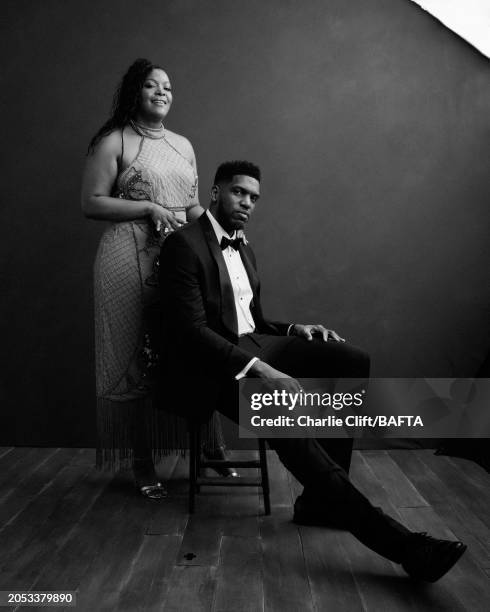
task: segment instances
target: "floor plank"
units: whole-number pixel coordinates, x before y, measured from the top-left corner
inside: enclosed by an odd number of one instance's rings
[[[0,459],[5,458],[8,453],[12,452],[12,451],[14,447],[0,447]]]
[[[134,499],[129,493],[127,475],[119,474],[112,478],[108,475],[104,489],[90,509],[78,521],[74,523],[64,543],[52,557],[31,587],[35,589],[54,590],[75,590],[92,562],[97,556],[104,543],[117,528],[120,523],[126,516],[126,506]],[[118,551],[113,551],[116,556]]]
[[[434,455],[432,451],[428,450],[420,450],[418,456],[424,464],[428,466],[443,482],[450,491],[452,496],[456,496],[485,524],[490,528],[490,488],[487,483],[490,482],[490,475],[486,480],[486,484],[480,480],[468,478],[466,474],[460,471],[460,466],[456,464],[447,457]],[[460,461],[465,464],[465,459]]]
[[[488,490],[490,475],[482,466],[475,462],[470,460],[458,457],[452,457],[448,456],[447,461],[454,466],[459,473],[465,476],[466,480],[472,482],[479,487]]]
[[[169,587],[166,598],[161,609],[167,612],[180,612],[184,611],[201,612],[209,612],[212,608],[216,584],[216,568],[205,566],[174,566],[170,579]]]
[[[285,610],[292,612],[308,612],[314,610],[312,595],[304,559],[302,543],[297,526],[291,522],[291,508],[280,508],[276,506],[271,517],[262,517],[260,524],[260,532],[264,573],[264,599],[266,611]]]
[[[271,451],[267,453],[267,459],[270,483],[272,483],[270,494],[270,499],[272,512],[274,512],[276,508],[283,507],[290,507],[293,502],[290,481],[288,475],[275,452]]]
[[[461,560],[438,584],[422,585],[411,581],[400,567],[374,554],[346,532],[314,527],[298,527],[292,523],[293,501],[303,488],[289,475],[271,451],[269,455],[272,515],[266,518],[258,489],[230,487],[203,488],[196,501],[196,514],[187,516],[188,484],[188,461],[180,456],[166,456],[158,466],[159,477],[167,483],[170,497],[157,503],[142,497],[135,488],[130,471],[115,475],[93,469],[93,449],[10,449],[0,453],[0,516],[6,521],[0,527],[0,588],[79,589],[78,610],[160,610],[266,610],[272,612],[307,611],[442,611],[477,612],[488,609],[490,576],[488,508],[488,473],[463,460],[434,456],[430,450],[355,451],[351,478],[372,501],[416,531],[427,531],[436,536],[462,539],[470,547]]]
[[[95,607],[99,610],[114,610],[125,583],[129,580],[133,565],[138,557],[145,537],[145,526],[154,505],[149,500],[142,497],[125,505],[126,512],[117,514],[112,520],[112,528],[104,540],[91,564],[87,568],[78,585],[80,594],[78,604],[88,610]]]
[[[264,609],[264,597],[262,575],[262,559],[260,542],[258,538],[245,538],[229,536],[223,536],[220,562],[217,573],[216,593],[212,611],[219,612],[259,612]]]
[[[362,599],[350,567],[345,548],[341,545],[341,540],[344,534],[337,531],[318,527],[300,527],[299,529],[314,608],[319,611],[326,610],[346,610],[350,612],[356,612],[365,610]]]
[[[86,468],[80,466],[72,468],[70,463],[57,473],[50,474],[50,479],[40,493],[18,513],[4,526],[0,533],[1,543],[1,549],[0,568],[14,560],[21,549],[28,547],[37,536],[43,524],[69,489],[77,484],[82,477]]]
[[[120,612],[129,612],[157,610],[161,610],[163,602],[166,598],[171,574],[173,570],[176,557],[181,546],[182,536],[178,535],[162,535],[150,536],[146,535],[143,539],[141,546],[133,560],[131,567],[122,586],[120,595],[114,609]]]
[[[70,475],[73,480],[73,485],[70,489],[66,480],[61,481],[66,487],[66,494],[60,500],[44,523],[37,524],[30,532],[30,536],[24,539],[24,545],[16,547],[16,552],[10,556],[8,563],[2,569],[0,576],[0,583],[21,589],[35,581],[44,566],[50,562],[52,557],[60,547],[64,544],[72,526],[86,513],[103,489],[94,485],[92,472],[88,469],[85,474],[73,471]],[[20,534],[16,543],[20,544]]]
[[[25,448],[16,448],[1,459],[2,470],[0,474],[0,501],[8,496],[14,491],[20,487],[22,482],[38,469],[39,469],[46,460],[57,453],[59,449],[49,448]]]
[[[15,517],[20,512],[28,505],[30,501],[40,494],[45,487],[49,486],[54,476],[61,470],[66,468],[67,464],[71,464],[82,451],[75,451],[72,449],[58,449],[56,452],[48,454],[32,471],[19,475],[17,481],[13,483],[9,491],[5,493],[0,502],[0,524],[6,527]]]
[[[190,516],[185,532],[180,550],[177,557],[177,565],[186,566],[217,566],[219,559],[222,534],[219,517],[201,516]]]
[[[375,474],[389,495],[390,501],[396,508],[405,507],[413,507],[428,506],[428,503],[399,467],[392,459],[386,451],[365,451],[362,455],[364,460]]]
[[[352,459],[352,464],[350,472],[352,481],[369,500],[374,506],[379,507],[385,512],[395,519],[400,521],[401,517],[396,506],[392,503],[392,499],[390,493],[369,463],[365,460],[363,452],[354,452]]]

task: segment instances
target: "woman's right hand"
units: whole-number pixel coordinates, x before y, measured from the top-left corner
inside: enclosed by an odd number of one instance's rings
[[[150,201],[150,211],[149,215],[151,220],[155,226],[156,231],[159,232],[163,229],[164,233],[175,230],[182,226],[185,222],[182,220],[177,218],[172,211]]]

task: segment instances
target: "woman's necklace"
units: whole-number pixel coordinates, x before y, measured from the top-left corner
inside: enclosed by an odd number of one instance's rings
[[[136,133],[142,136],[147,137],[151,139],[159,139],[164,137],[165,131],[164,127],[162,122],[161,127],[155,128],[151,128],[147,126],[137,122],[133,120],[130,120],[130,124]]]

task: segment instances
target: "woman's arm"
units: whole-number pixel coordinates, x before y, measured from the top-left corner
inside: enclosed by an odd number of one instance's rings
[[[186,217],[188,222],[189,222],[198,218],[205,212],[205,209],[198,204],[197,204],[186,210]]]
[[[161,225],[170,229],[177,229],[182,223],[169,211],[156,204],[149,201],[135,201],[111,197],[112,189],[118,173],[118,159],[120,152],[121,144],[119,132],[115,131],[102,139],[93,152],[88,155],[83,176],[81,197],[82,211],[87,218],[112,221],[127,221],[150,217],[156,226]]]
[[[191,221],[196,219],[200,217],[203,213],[205,209],[200,205],[199,200],[198,192],[197,171],[197,165],[194,151],[192,146],[189,141],[187,141],[189,148],[189,160],[194,170],[196,177],[196,188],[194,196],[191,202],[191,206],[186,211],[186,215],[187,221]]]

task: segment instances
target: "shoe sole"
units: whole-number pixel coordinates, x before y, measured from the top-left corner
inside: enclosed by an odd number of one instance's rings
[[[448,560],[443,569],[438,572],[438,574],[432,576],[428,581],[431,582],[435,582],[444,576],[458,561],[467,549],[466,545],[463,544],[455,550],[452,558]]]
[[[458,561],[467,549],[467,545],[463,544],[457,548],[453,551],[452,555],[448,556],[446,563],[440,567],[437,573],[430,574],[425,576],[418,576],[409,572],[410,571],[405,570],[413,580],[433,583],[437,581],[445,575]]]

